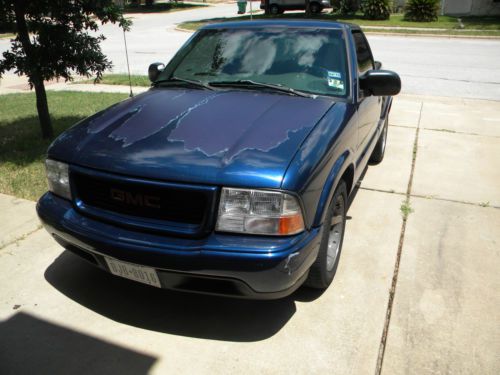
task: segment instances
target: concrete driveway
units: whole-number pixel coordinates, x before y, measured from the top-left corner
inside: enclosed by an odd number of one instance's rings
[[[138,284],[106,274],[63,250],[41,229],[32,203],[0,194],[0,374],[108,373],[128,374],[203,373],[228,373],[429,374],[500,374],[500,272],[500,102],[426,97],[398,96],[393,106],[386,158],[381,165],[369,167],[349,213],[345,243],[337,276],[330,288],[321,294],[303,288],[287,299],[265,302],[236,300],[169,292]],[[399,207],[408,197],[413,211],[405,221]]]

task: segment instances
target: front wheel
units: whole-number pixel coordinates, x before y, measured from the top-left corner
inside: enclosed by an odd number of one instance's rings
[[[347,188],[345,182],[341,181],[335,191],[327,212],[323,226],[324,226],[318,255],[315,262],[311,267],[305,285],[318,289],[326,289],[332,282],[336,272],[338,265],[343,242],[346,221],[347,199]]]

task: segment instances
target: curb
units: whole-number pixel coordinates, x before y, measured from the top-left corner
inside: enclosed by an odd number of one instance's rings
[[[362,30],[365,34],[385,36],[389,36],[412,37],[420,37],[439,38],[462,39],[480,39],[499,40],[500,36],[464,35],[437,34],[415,33],[416,34],[406,33],[384,32],[372,31],[368,31]]]
[[[188,33],[194,33],[195,31],[183,28],[179,26],[176,26],[174,29],[174,31],[176,31]]]
[[[364,29],[370,29],[370,26],[360,26],[365,34],[385,36],[417,37],[443,38],[458,39],[478,39],[495,40],[499,40],[500,36],[482,35],[459,35],[441,34],[419,33],[405,33],[395,32],[373,31],[367,31]],[[176,31],[190,33],[194,33],[195,31],[183,28],[182,26],[177,26],[173,29]]]

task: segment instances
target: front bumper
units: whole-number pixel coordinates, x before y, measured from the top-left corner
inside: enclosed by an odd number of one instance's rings
[[[298,235],[283,238],[236,235],[213,233],[204,238],[196,239],[169,237],[160,234],[135,231],[99,221],[83,215],[74,209],[72,203],[47,192],[37,203],[37,212],[47,231],[64,247],[109,272],[104,256],[132,263],[156,268],[161,283],[164,288],[213,294],[262,299],[280,298],[290,294],[298,288],[306,278],[310,267],[316,258],[319,247],[321,228],[316,228]]]

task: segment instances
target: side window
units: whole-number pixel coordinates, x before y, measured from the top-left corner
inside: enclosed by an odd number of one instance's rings
[[[373,62],[373,58],[368,44],[363,34],[359,31],[354,31],[352,32],[356,48],[357,61],[358,69],[361,76],[366,71],[374,68]]]

